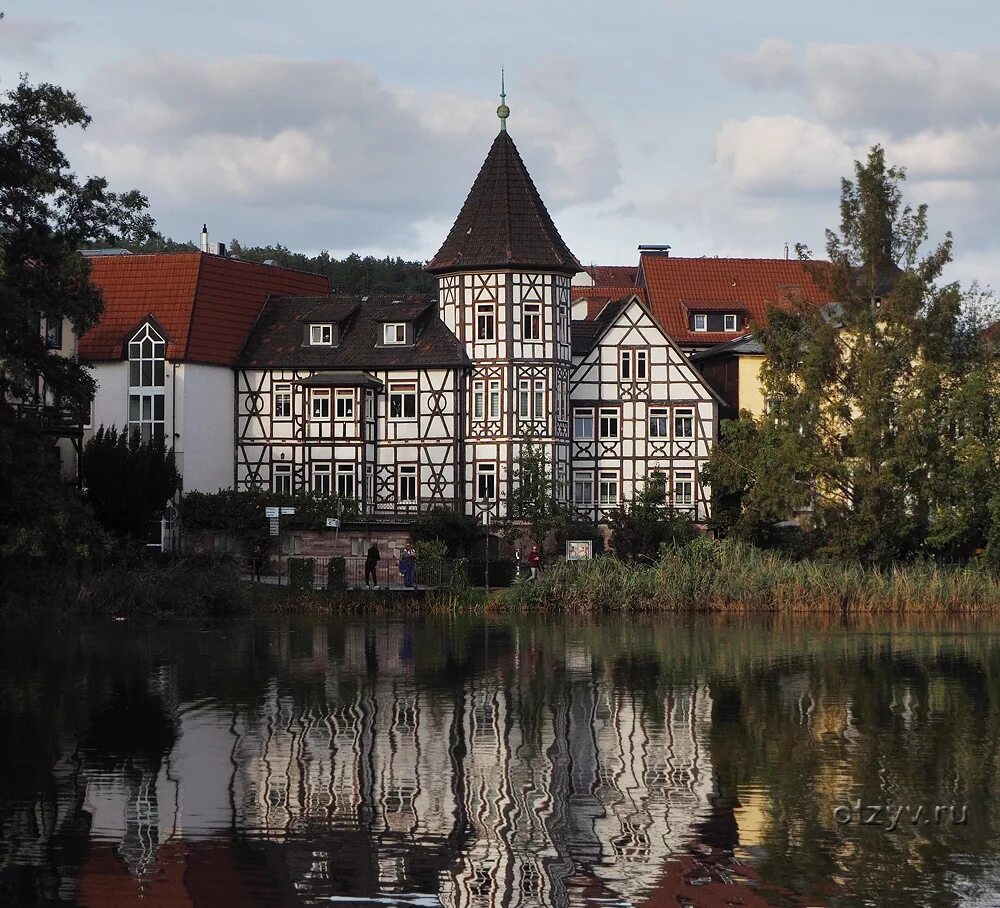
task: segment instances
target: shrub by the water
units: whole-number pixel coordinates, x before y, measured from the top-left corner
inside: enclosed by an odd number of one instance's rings
[[[329,559],[327,563],[327,589],[331,591],[338,590],[344,590],[347,588],[346,569],[346,559],[341,556],[334,556]]]
[[[649,566],[605,557],[585,562],[559,562],[547,568],[536,582],[519,582],[499,596],[498,605],[516,608],[579,611],[697,611],[868,612],[1000,610],[1000,578],[976,564],[960,568],[944,568],[925,561],[883,569],[856,564],[810,560],[798,561],[736,541],[717,543],[701,537],[683,546],[664,548],[658,561]]]
[[[315,558],[288,558],[289,585],[294,590],[310,590],[314,589],[315,565]]]

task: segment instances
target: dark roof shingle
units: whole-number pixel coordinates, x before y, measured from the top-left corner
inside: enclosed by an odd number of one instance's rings
[[[273,297],[267,301],[239,357],[239,365],[245,368],[270,368],[367,371],[398,368],[467,367],[470,363],[463,346],[438,317],[431,298],[414,294],[399,296],[348,294],[334,294],[324,298]],[[303,323],[326,317],[340,322],[340,337],[338,346],[304,346]],[[382,322],[397,320],[414,323],[414,341],[412,345],[379,346]],[[342,313],[339,320],[327,313]]]
[[[432,274],[450,271],[515,267],[536,268],[574,274],[581,270],[581,265],[561,238],[509,134],[502,130],[497,136],[451,230],[440,249],[426,267]]]

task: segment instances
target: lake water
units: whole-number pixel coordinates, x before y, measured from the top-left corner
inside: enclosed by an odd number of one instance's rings
[[[557,906],[1000,905],[1000,627],[969,621],[842,624],[669,618],[558,620],[462,617],[402,620],[314,619],[207,625],[5,625],[0,645],[0,900],[9,905],[68,903],[90,906]]]

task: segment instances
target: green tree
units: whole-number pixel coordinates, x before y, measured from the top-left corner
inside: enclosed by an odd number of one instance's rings
[[[138,430],[118,432],[114,426],[107,430],[102,425],[83,449],[82,468],[87,497],[99,522],[109,531],[120,537],[147,538],[155,521],[180,487],[172,448],[167,449],[162,438],[155,436],[148,441],[143,441]]]
[[[89,282],[89,263],[77,251],[87,243],[117,244],[143,240],[152,229],[145,198],[137,192],[111,193],[104,178],[77,179],[59,145],[59,133],[71,127],[85,128],[91,119],[73,94],[50,84],[32,85],[23,79],[16,87],[0,92],[0,422],[0,547],[12,551],[75,557],[86,551],[92,533],[75,492],[60,485],[51,444],[42,437],[32,419],[14,419],[7,402],[39,403],[44,392],[62,406],[82,412],[92,398],[93,382],[89,372],[73,357],[64,356],[46,345],[41,319],[68,320],[77,334],[96,323],[102,305],[99,291]]]
[[[571,519],[567,508],[559,502],[550,459],[543,445],[530,435],[522,440],[514,466],[514,474],[506,504],[506,516],[498,521],[497,530],[511,543],[525,533],[541,548],[548,535]]]
[[[655,558],[664,544],[681,545],[697,537],[698,532],[693,522],[688,516],[665,505],[665,476],[661,473],[653,473],[643,488],[634,497],[632,501],[624,504],[611,514],[608,521],[611,531],[611,545],[616,555],[622,559]]]
[[[710,465],[709,475],[724,491],[739,491],[743,507],[735,526],[745,529],[797,513],[810,513],[819,538],[831,554],[884,563],[914,552],[926,541],[938,494],[947,487],[954,454],[948,412],[940,403],[958,384],[964,367],[959,331],[963,296],[956,284],[938,284],[945,266],[951,259],[951,235],[927,254],[920,255],[928,235],[926,206],[909,207],[902,197],[903,168],[888,166],[878,145],[855,168],[855,181],[842,180],[840,232],[827,231],[828,263],[810,263],[814,277],[837,302],[820,309],[805,303],[786,309],[772,308],[765,323],[755,328],[767,354],[761,378],[772,409],[755,431],[744,425],[732,430],[728,452],[739,468],[725,464],[726,445]]]

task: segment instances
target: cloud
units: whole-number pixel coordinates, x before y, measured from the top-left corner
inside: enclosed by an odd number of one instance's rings
[[[802,71],[795,48],[790,44],[778,38],[769,38],[762,41],[754,53],[747,55],[736,55],[725,64],[726,71],[733,80],[759,90],[772,90],[796,87],[802,76]]]
[[[94,87],[93,124],[83,147],[96,168],[119,185],[135,185],[149,194],[157,217],[160,206],[197,224],[214,212],[245,241],[320,242],[332,248],[390,247],[411,244],[419,234],[417,222],[454,217],[489,147],[495,101],[454,94],[420,94],[385,83],[373,69],[345,60],[301,61],[270,57],[245,57],[206,61],[163,55],[123,63],[103,72]],[[572,109],[519,105],[511,120],[512,132],[545,200],[557,207],[605,197],[619,180],[614,142],[596,123]]]
[[[825,126],[790,115],[756,116],[743,120],[731,120],[723,123],[716,140],[716,173],[736,191],[752,195],[789,194],[818,191],[829,191],[850,168],[855,156],[853,149],[837,132]]]
[[[780,88],[794,88],[822,121],[844,127],[881,129],[897,135],[933,128],[963,127],[1000,118],[1000,73],[993,53],[942,52],[926,48],[884,44],[808,45],[800,56],[791,45],[773,37],[762,42],[754,53],[729,60],[724,67],[733,80],[755,89],[770,91]]]
[[[74,26],[68,22],[39,17],[24,17],[8,12],[0,21],[0,59],[39,62],[50,62],[52,57],[46,47],[50,42],[61,35],[73,30]]]

